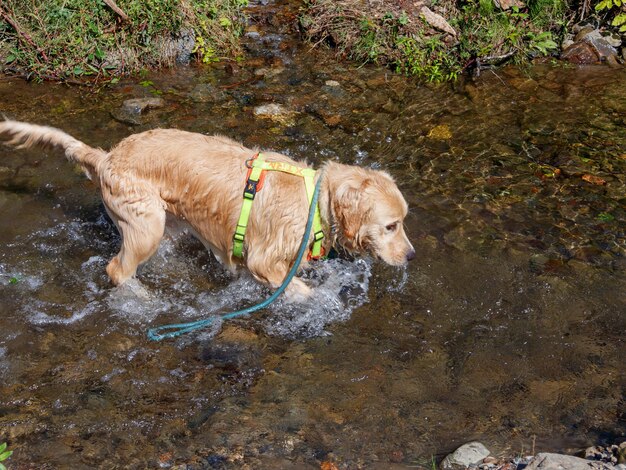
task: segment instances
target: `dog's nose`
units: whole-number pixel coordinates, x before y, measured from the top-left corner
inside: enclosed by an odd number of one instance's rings
[[[409,261],[413,260],[416,256],[416,253],[414,249],[412,249],[407,253],[406,258],[406,260]]]

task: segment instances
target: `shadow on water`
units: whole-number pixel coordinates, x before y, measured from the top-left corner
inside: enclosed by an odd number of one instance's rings
[[[580,69],[537,66],[528,70],[509,68],[452,86],[427,86],[374,68],[339,65],[322,52],[311,53],[283,35],[253,28],[248,32],[249,58],[242,66],[179,69],[152,75],[144,86],[130,81],[93,93],[53,84],[30,84],[15,80],[0,81],[2,112],[14,118],[56,126],[93,145],[107,148],[131,133],[155,127],[173,127],[210,134],[219,133],[318,164],[327,159],[385,169],[396,178],[412,208],[406,225],[419,256],[405,271],[365,260],[336,260],[306,273],[317,287],[315,301],[305,307],[280,303],[268,311],[177,342],[149,343],[144,334],[149,326],[182,319],[193,319],[244,306],[269,294],[245,276],[233,278],[192,238],[170,237],[138,275],[150,299],[139,298],[130,288],[111,289],[103,268],[120,243],[93,187],[58,154],[0,149],[0,440],[9,440],[17,463],[73,468],[147,466],[187,463],[193,468],[306,466],[331,458],[351,468],[425,461],[471,439],[479,439],[496,452],[512,454],[528,451],[535,435],[537,450],[571,450],[623,433],[626,284],[624,250],[626,139],[625,73],[601,68]],[[143,115],[134,127],[112,118],[124,99],[158,94],[166,105]],[[281,104],[278,116],[264,114],[260,105]]]

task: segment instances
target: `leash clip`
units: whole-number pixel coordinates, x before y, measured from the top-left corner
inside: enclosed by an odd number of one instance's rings
[[[253,162],[259,155],[258,151],[255,155],[250,158],[245,160],[245,165],[250,171],[253,167]]]

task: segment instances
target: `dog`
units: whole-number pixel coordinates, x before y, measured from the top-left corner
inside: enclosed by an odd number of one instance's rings
[[[273,289],[279,288],[296,257],[306,225],[309,203],[303,178],[282,172],[267,171],[262,191],[255,196],[245,238],[245,250],[243,258],[233,257],[233,235],[241,208],[248,161],[258,152],[226,137],[212,136],[172,129],[154,129],[127,137],[108,152],[90,146],[55,128],[10,120],[0,121],[0,137],[19,148],[54,147],[62,149],[69,160],[79,165],[87,176],[99,187],[106,210],[118,229],[122,239],[120,252],[109,262],[106,271],[114,285],[119,285],[134,277],[138,267],[155,253],[164,234],[167,216],[173,216],[208,248],[221,263],[234,272],[239,265],[247,268],[256,280]],[[415,257],[415,251],[405,233],[403,222],[408,210],[408,205],[391,176],[385,172],[328,161],[324,164],[318,204],[324,233],[323,248],[327,253],[333,245],[353,254],[370,254],[393,266],[403,265]],[[287,290],[288,296],[308,298],[311,291],[304,281],[295,276]],[[287,163],[302,168],[309,166],[279,153],[263,151],[264,160]]]

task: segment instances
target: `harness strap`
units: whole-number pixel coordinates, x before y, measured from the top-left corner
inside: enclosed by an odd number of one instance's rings
[[[264,160],[262,154],[258,153],[245,163],[248,168],[247,180],[244,191],[244,198],[239,218],[233,239],[233,255],[242,259],[245,235],[254,197],[263,185],[265,171],[278,171],[298,176],[304,179],[309,205],[312,200],[315,189],[314,178],[317,172],[312,169],[298,167],[285,162],[269,161]],[[321,217],[318,204],[316,205],[313,222],[313,242],[312,247],[307,256],[307,260],[318,259],[324,256],[322,242],[324,235],[322,228]]]
[[[237,257],[243,257],[243,251],[245,235],[253,201],[257,192],[261,189],[262,183],[263,169],[259,167],[250,167],[247,176],[247,180],[244,188],[243,197],[243,201],[239,217],[233,238],[233,255]],[[253,158],[252,156],[253,161],[263,161],[263,156],[258,152]]]

